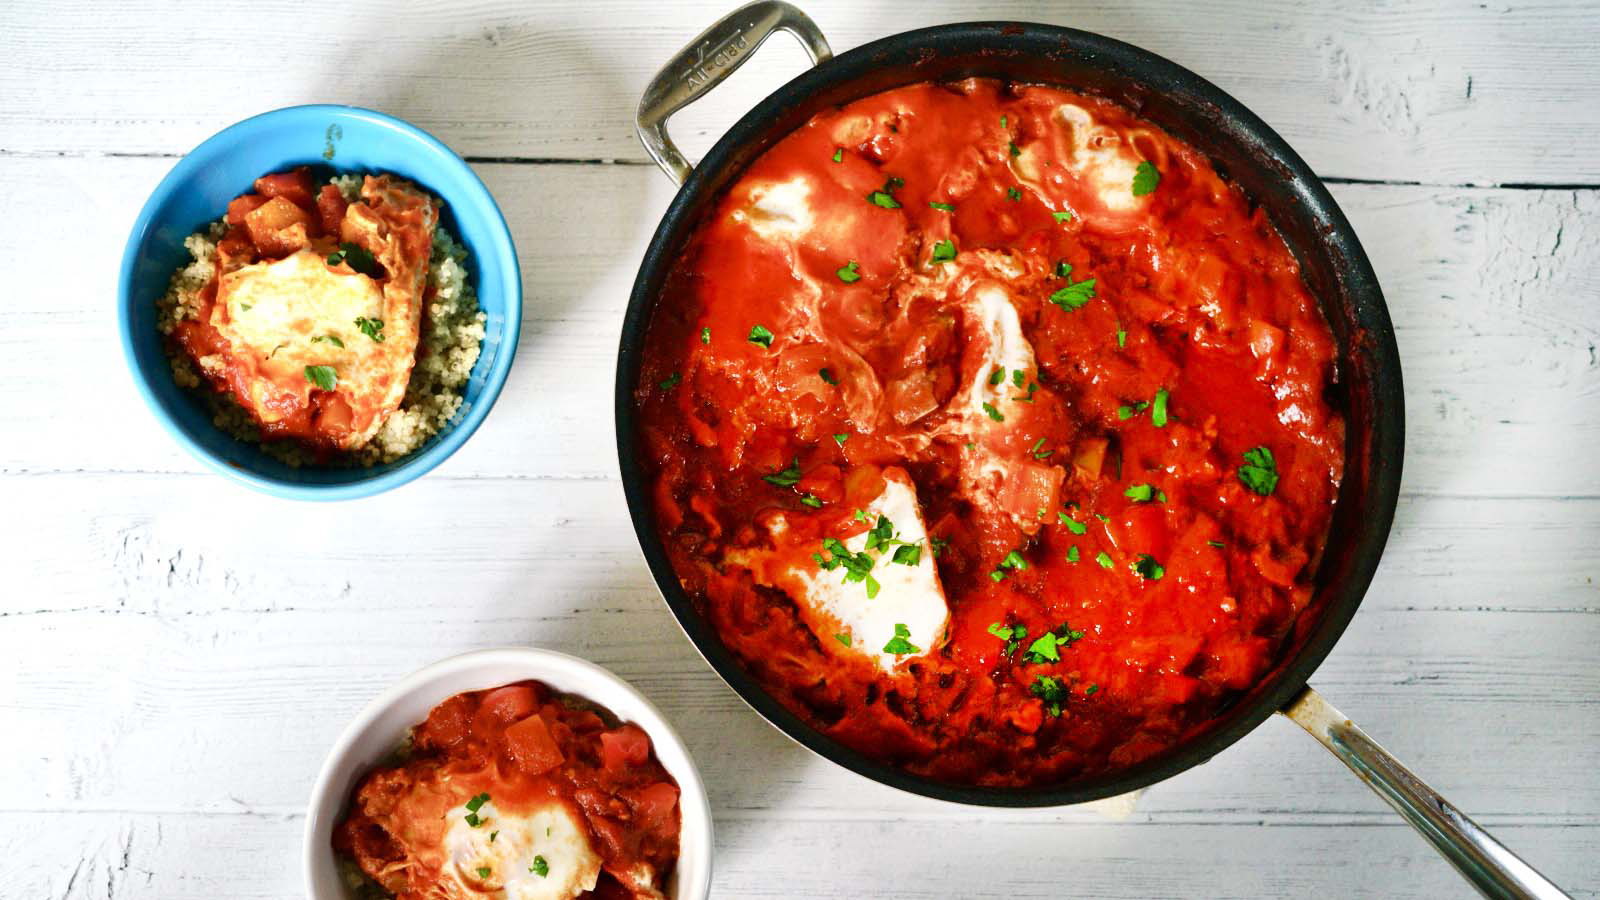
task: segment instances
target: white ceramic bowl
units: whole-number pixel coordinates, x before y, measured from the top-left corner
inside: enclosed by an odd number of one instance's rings
[[[303,856],[307,896],[313,900],[348,900],[331,842],[332,829],[343,817],[350,797],[360,779],[395,750],[413,727],[425,720],[432,707],[454,694],[497,687],[523,680],[538,680],[559,691],[577,695],[606,707],[622,720],[637,723],[651,738],[655,754],[680,787],[681,825],[678,862],[667,886],[667,896],[676,900],[704,900],[709,894],[713,848],[710,810],[703,783],[681,739],[655,707],[627,682],[600,666],[563,653],[535,648],[508,648],[472,652],[440,661],[408,676],[368,704],[342,734],[330,752],[313,787],[304,836]]]

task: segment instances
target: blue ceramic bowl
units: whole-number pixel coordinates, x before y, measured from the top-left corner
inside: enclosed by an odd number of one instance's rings
[[[374,495],[422,476],[457,450],[483,422],[507,377],[516,349],[521,318],[521,279],[509,227],[487,189],[464,161],[434,137],[392,116],[352,106],[310,105],[281,109],[249,118],[211,137],[180,161],[160,183],[138,217],[127,244],[120,273],[118,316],[123,349],[138,388],[159,420],[180,444],[219,474],[266,493],[294,499],[337,500]],[[198,396],[176,386],[157,326],[157,304],[176,268],[190,261],[182,240],[206,224],[222,217],[231,198],[250,190],[255,177],[304,164],[329,167],[341,172],[389,172],[413,181],[445,201],[441,221],[469,251],[468,270],[487,320],[482,352],[466,386],[460,412],[448,426],[417,451],[393,463],[364,468],[291,467],[220,431]]]

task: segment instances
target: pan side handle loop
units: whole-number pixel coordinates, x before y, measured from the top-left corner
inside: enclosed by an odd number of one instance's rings
[[[1308,731],[1382,797],[1427,840],[1485,897],[1501,900],[1567,900],[1569,896],[1481,828],[1476,823],[1413,774],[1309,686],[1280,712]]]
[[[693,168],[671,140],[666,129],[667,118],[718,85],[740,67],[772,33],[783,30],[792,34],[802,43],[814,66],[833,57],[824,35],[804,12],[782,0],[759,0],[739,8],[716,22],[671,58],[647,85],[636,114],[636,131],[648,154],[676,184],[683,185]]]

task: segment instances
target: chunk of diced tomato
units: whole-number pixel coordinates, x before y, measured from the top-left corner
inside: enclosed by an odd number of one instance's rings
[[[667,822],[670,815],[678,800],[679,792],[677,787],[668,783],[662,782],[649,785],[637,792],[633,799],[635,813],[641,823],[649,829]]]
[[[229,203],[225,217],[225,222],[229,225],[244,225],[246,215],[268,202],[269,198],[263,195],[251,193],[239,196]]]
[[[340,225],[349,206],[342,192],[335,185],[329,184],[322,187],[316,198],[316,207],[323,233],[335,235],[340,233]]]
[[[509,724],[527,718],[538,709],[538,698],[533,688],[526,685],[511,685],[493,690],[484,696],[474,720],[474,732],[480,736],[486,737],[498,732]]]
[[[504,738],[507,749],[511,757],[526,774],[533,775],[541,774],[559,766],[565,761],[565,757],[552,735],[546,722],[541,716],[533,715],[505,729]]]
[[[289,172],[269,174],[255,179],[254,188],[256,192],[268,198],[282,197],[309,212],[314,204],[312,179],[308,167],[300,166]]]
[[[650,749],[648,736],[637,725],[625,724],[617,729],[601,734],[603,766],[610,771],[623,771],[629,766],[642,764],[648,760]]]

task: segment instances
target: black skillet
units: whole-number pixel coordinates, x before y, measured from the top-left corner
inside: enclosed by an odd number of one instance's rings
[[[653,577],[685,632],[714,669],[745,701],[784,733],[820,755],[870,779],[910,792],[957,803],[1010,807],[1067,805],[1135,791],[1205,762],[1279,711],[1298,723],[1330,749],[1421,832],[1481,893],[1491,897],[1564,897],[1563,893],[1410,773],[1306,684],[1359,607],[1382,553],[1396,506],[1403,449],[1404,416],[1401,370],[1392,327],[1379,284],[1353,230],[1319,179],[1275,132],[1232,97],[1190,71],[1139,48],[1092,33],[1033,23],[967,23],[931,27],[887,37],[835,57],[814,22],[789,3],[761,0],[730,13],[689,44],[650,83],[638,109],[638,135],[656,162],[682,186],[646,249],[622,327],[615,391],[616,427],[622,477],[633,522]],[[704,215],[752,160],[816,113],[868,95],[915,82],[954,80],[973,76],[1057,85],[1115,100],[1205,153],[1217,169],[1265,209],[1300,262],[1307,287],[1319,298],[1339,346],[1338,379],[1331,397],[1347,425],[1346,465],[1326,549],[1315,577],[1316,600],[1279,666],[1196,737],[1133,767],[1053,786],[1004,788],[942,783],[870,759],[814,729],[771,697],[726,648],[679,583],[654,527],[650,486],[640,462],[634,394],[650,317],[665,279]],[[816,65],[759,103],[721,138],[698,166],[691,166],[666,135],[665,120],[730,75],[775,31],[788,31],[799,39]]]

